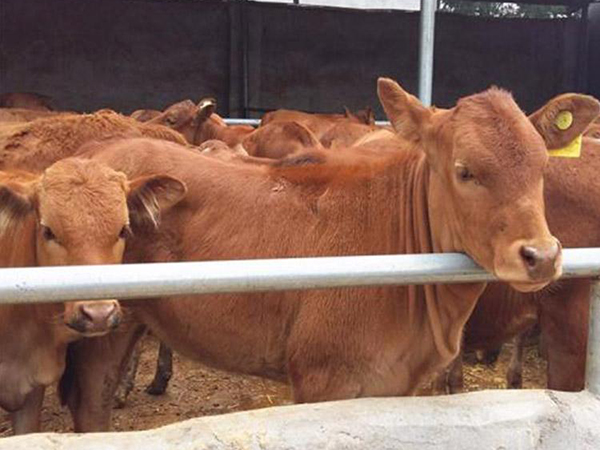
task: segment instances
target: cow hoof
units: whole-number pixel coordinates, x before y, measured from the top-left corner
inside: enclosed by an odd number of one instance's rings
[[[522,389],[522,376],[520,375],[513,375],[512,377],[510,374],[507,378],[507,384],[508,388],[513,389]]]
[[[163,395],[165,392],[167,387],[167,383],[165,382],[157,382],[155,381],[146,387],[145,392],[151,395],[157,396],[159,395]]]
[[[125,406],[127,402],[127,396],[119,395],[115,395],[114,400],[114,408],[117,409],[123,409]]]

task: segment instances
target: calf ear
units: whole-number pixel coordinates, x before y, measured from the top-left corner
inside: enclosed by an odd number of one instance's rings
[[[21,183],[16,181],[4,182],[0,181],[0,235],[3,235],[13,228],[15,224],[22,220],[34,210],[34,205],[32,199],[32,183]]]
[[[198,121],[203,121],[207,119],[215,112],[217,104],[215,98],[205,98],[200,101],[198,105],[198,109],[196,117]]]
[[[567,93],[554,98],[541,108],[529,116],[529,118],[534,126],[544,139],[549,150],[558,149],[564,147],[584,132],[589,125],[593,122],[600,112],[600,103],[594,97],[579,94]]]
[[[160,223],[161,213],[179,202],[185,197],[187,190],[186,185],[181,181],[173,177],[165,175],[140,177],[129,182],[130,191],[128,195],[127,202],[129,210],[130,221],[132,228],[149,228],[157,229]]]
[[[425,127],[431,120],[432,112],[427,108],[415,97],[405,91],[393,80],[386,78],[378,78],[378,95],[381,103],[396,133],[405,139],[415,142],[421,140]]]

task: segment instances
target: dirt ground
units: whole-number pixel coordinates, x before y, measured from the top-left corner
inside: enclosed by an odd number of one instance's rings
[[[178,355],[174,355],[174,374],[167,391],[165,395],[155,397],[147,394],[143,391],[153,378],[158,345],[155,339],[147,336],[142,344],[143,348],[135,389],[131,392],[127,405],[123,409],[115,410],[113,416],[113,428],[118,431],[142,430],[161,426],[191,418],[266,407],[291,403],[290,398],[291,391],[287,385],[255,377],[232,374],[208,368]],[[505,376],[511,350],[507,345],[493,367],[473,363],[465,365],[465,385],[467,390],[501,389],[506,387]],[[61,432],[72,431],[72,423],[67,409],[59,405],[54,389],[50,389],[46,396],[42,417],[42,430]],[[525,388],[544,388],[546,384],[546,363],[537,355],[537,348],[531,347],[525,351],[523,382]],[[10,435],[10,422],[7,414],[0,410],[0,437]],[[474,361],[473,356],[466,361]]]

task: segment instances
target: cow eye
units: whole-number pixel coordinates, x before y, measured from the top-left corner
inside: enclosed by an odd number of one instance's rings
[[[52,230],[48,226],[42,225],[41,227],[42,237],[47,241],[56,240],[56,237]]]
[[[132,233],[129,225],[124,225],[119,234],[119,239],[126,239],[131,236]]]
[[[457,165],[456,167],[456,171],[457,177],[460,181],[465,182],[474,180],[474,176],[472,172],[465,166],[461,165]]]

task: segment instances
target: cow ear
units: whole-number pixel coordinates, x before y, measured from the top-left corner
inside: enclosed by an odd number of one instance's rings
[[[204,98],[199,102],[198,107],[197,116],[197,120],[202,121],[207,119],[215,112],[217,104],[215,98]]]
[[[397,134],[403,138],[410,141],[416,142],[421,140],[426,126],[431,120],[432,112],[427,108],[415,97],[405,91],[393,80],[386,78],[378,78],[378,96],[388,118]]]
[[[549,150],[558,149],[564,147],[570,143],[585,131],[588,126],[593,122],[600,112],[600,102],[592,97],[579,94],[567,93],[554,98],[541,108],[529,116],[531,122],[544,139]]]
[[[127,198],[127,202],[129,210],[130,223],[133,228],[149,228],[157,229],[160,223],[161,213],[180,202],[185,197],[187,190],[185,183],[173,177],[165,175],[139,177],[129,182],[129,186],[130,190]]]
[[[0,235],[4,235],[7,232],[12,229],[15,224],[21,221],[28,215],[32,213],[34,209],[33,192],[32,183],[23,183],[12,180],[8,182],[0,181]],[[0,178],[2,173],[0,171]]]

